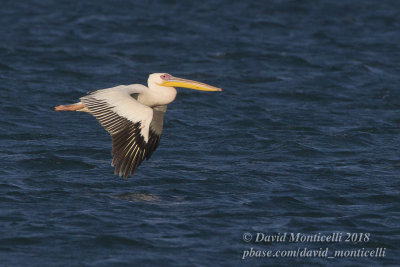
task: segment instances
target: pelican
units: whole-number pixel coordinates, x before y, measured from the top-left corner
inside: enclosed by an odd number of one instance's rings
[[[148,160],[159,145],[162,132],[164,115],[168,104],[175,100],[177,92],[174,87],[180,87],[205,91],[222,91],[222,89],[196,81],[179,78],[166,73],[155,73],[148,76],[148,87],[140,84],[122,85],[110,88],[102,89],[90,92],[87,95],[80,98],[80,102],[68,105],[60,105],[55,107],[55,111],[76,111],[87,112],[94,116],[111,136],[112,140],[112,153],[113,157],[111,165],[115,167],[115,175],[124,176],[125,180],[129,175],[133,175],[135,171],[144,159]]]

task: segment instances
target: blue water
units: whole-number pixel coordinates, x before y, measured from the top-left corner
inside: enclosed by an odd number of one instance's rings
[[[288,1],[132,1],[38,1],[3,1],[0,10],[0,260],[2,266],[249,266],[305,265],[363,266],[396,265],[400,262],[400,194],[400,112],[400,5],[398,1]],[[141,165],[134,176],[126,180],[114,175],[111,165],[111,139],[94,118],[84,113],[59,113],[52,111],[55,105],[73,103],[89,91],[123,84],[146,83],[148,73],[167,72],[177,76],[200,81],[223,88],[223,92],[202,92],[180,89],[176,100],[168,107],[161,144],[150,160]],[[348,257],[331,259],[320,257],[291,258],[243,257],[245,250],[316,249],[328,247],[331,253],[336,249],[365,249],[386,248],[385,257],[375,258]],[[370,233],[370,241],[355,243],[255,243],[256,233],[273,234],[281,233],[328,234],[335,233]],[[254,236],[248,244],[242,240],[247,231]]]

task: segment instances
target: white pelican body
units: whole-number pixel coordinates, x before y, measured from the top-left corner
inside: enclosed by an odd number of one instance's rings
[[[113,157],[112,166],[116,165],[115,169],[115,173],[125,178],[129,175],[133,175],[136,169],[144,159],[149,159],[159,143],[162,131],[164,114],[165,114],[167,105],[175,99],[177,92],[174,86],[206,91],[222,91],[221,89],[199,82],[178,78],[165,73],[156,73],[150,75],[148,81],[148,87],[140,84],[122,85],[110,88],[94,91],[85,96],[80,98],[81,102],[70,105],[62,105],[55,107],[55,111],[83,111],[92,114],[110,134],[112,138],[112,153]]]

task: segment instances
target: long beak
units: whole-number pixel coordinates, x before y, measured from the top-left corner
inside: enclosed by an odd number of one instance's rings
[[[160,85],[170,87],[180,87],[197,90],[208,91],[222,91],[222,89],[196,81],[179,78],[175,77],[171,77],[171,78],[167,80],[162,82]]]

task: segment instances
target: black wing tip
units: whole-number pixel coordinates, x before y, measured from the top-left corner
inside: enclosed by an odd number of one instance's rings
[[[113,153],[114,157],[112,161],[112,166],[115,166],[115,174],[126,179],[130,176],[133,176],[137,169],[145,159],[148,160],[159,145],[161,135],[156,134],[153,130],[150,129],[148,142],[144,142],[144,137],[140,133],[140,123],[133,123],[129,122],[122,130],[112,135]],[[133,137],[136,141],[131,142]]]
[[[149,160],[151,157],[153,153],[158,147],[160,142],[161,136],[161,134],[158,134],[150,128],[149,133],[149,139],[147,145],[146,153],[145,154],[146,160]]]
[[[115,165],[115,174],[124,177],[126,180],[128,176],[133,175],[136,170],[140,165],[144,159],[146,150],[147,144],[144,140],[144,138],[141,134],[140,130],[141,122],[134,123],[127,120],[125,127],[116,133],[112,134],[113,152],[114,157],[111,165]]]

